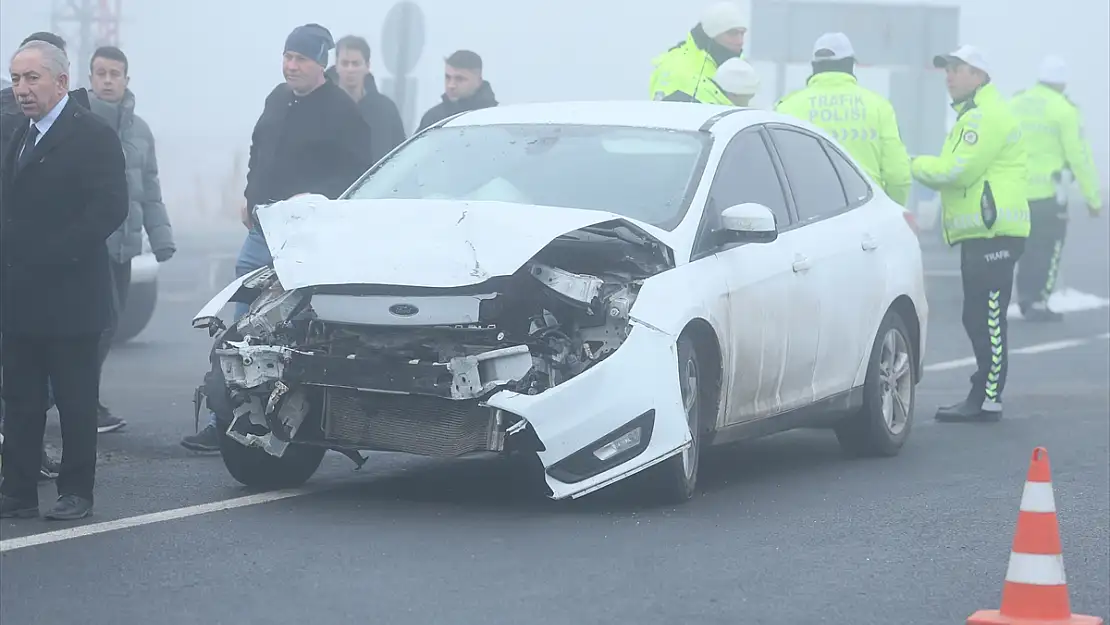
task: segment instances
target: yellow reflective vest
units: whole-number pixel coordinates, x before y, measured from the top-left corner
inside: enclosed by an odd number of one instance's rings
[[[881,186],[889,197],[904,207],[907,203],[912,183],[909,159],[905,145],[901,139],[893,107],[885,98],[858,85],[856,77],[846,72],[825,72],[813,75],[807,83],[807,87],[786,96],[776,104],[775,111],[810,122],[835,137],[844,149],[855,158],[870,177]]]
[[[1097,210],[1103,208],[1098,178],[1089,145],[1083,136],[1081,114],[1065,95],[1046,85],[1039,84],[1016,95],[1011,101],[1011,109],[1021,124],[1028,157],[1028,200],[1050,199],[1056,195],[1057,177],[1062,170],[1069,169],[1075,177],[1090,208]]]
[[[697,46],[692,34],[687,34],[687,40],[653,60],[654,68],[650,80],[651,99],[662,100],[678,91],[692,95],[697,91],[699,100],[705,82],[715,77],[718,65],[710,54]]]
[[[919,156],[912,161],[912,176],[927,187],[940,192],[945,240],[951,245],[970,239],[1004,236],[1028,237],[1030,229],[1029,211],[1027,199],[1027,155],[1018,120],[993,84],[987,84],[971,97],[953,105],[959,117],[948,135],[940,156]]]
[[[676,91],[662,99],[665,101],[694,102],[716,105],[736,106],[714,80],[703,79],[696,88],[696,93],[692,94],[681,91]]]

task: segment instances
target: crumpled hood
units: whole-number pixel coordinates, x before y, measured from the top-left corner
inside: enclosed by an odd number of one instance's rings
[[[273,266],[284,288],[291,290],[311,286],[363,284],[449,288],[477,284],[496,276],[511,275],[552,240],[576,229],[618,219],[658,239],[658,229],[612,213],[597,211],[480,201],[428,200],[330,200],[320,195],[307,195],[259,208],[257,214],[273,258]]]

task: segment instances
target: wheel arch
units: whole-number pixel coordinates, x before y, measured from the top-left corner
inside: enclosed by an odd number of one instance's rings
[[[718,414],[723,403],[723,394],[724,390],[723,379],[723,357],[718,336],[716,332],[708,321],[700,318],[694,318],[683,329],[679,336],[689,336],[693,342],[699,358],[706,360],[703,364],[707,366],[707,373],[710,377],[705,393],[707,398],[712,399],[712,407],[702,411],[700,418],[703,432],[713,432],[716,428]]]

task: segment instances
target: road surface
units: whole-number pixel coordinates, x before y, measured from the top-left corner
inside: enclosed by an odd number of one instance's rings
[[[687,506],[645,509],[609,490],[576,502],[549,502],[489,460],[441,462],[380,453],[358,473],[344,457],[331,456],[302,492],[252,495],[229,478],[218,456],[195,454],[178,447],[178,438],[193,431],[191,394],[206,366],[207,336],[187,322],[224,278],[235,243],[208,236],[183,239],[180,255],[163,268],[162,297],[155,319],[138,339],[112,353],[105,373],[104,400],[130,423],[123,432],[101,436],[96,511],[86,524],[49,524],[38,519],[0,522],[0,622],[16,624],[280,624],[370,622],[403,625],[623,623],[922,625],[962,623],[976,609],[997,607],[1030,451],[1041,444],[1049,449],[1073,606],[1077,612],[1109,616],[1110,477],[1108,473],[1110,324],[1105,307],[1075,312],[1059,325],[1035,326],[1015,321],[1006,418],[996,426],[938,425],[931,419],[936,407],[966,393],[970,351],[959,322],[959,282],[950,253],[927,244],[932,313],[927,375],[919,389],[915,429],[903,454],[891,460],[843,460],[831,432],[790,433],[718,451],[704,461],[700,493]],[[1107,297],[1107,226],[1073,228],[1064,275],[1069,287]],[[60,440],[55,417],[46,434],[53,445]],[[44,506],[54,499],[52,484],[40,491]]]

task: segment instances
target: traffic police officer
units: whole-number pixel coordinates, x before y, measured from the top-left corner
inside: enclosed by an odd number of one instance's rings
[[[854,73],[856,59],[852,44],[845,34],[838,32],[821,35],[814,44],[812,63],[813,73],[805,88],[788,95],[776,104],[775,111],[807,121],[821,128],[836,138],[846,151],[853,156],[872,179],[881,186],[889,197],[901,205],[906,206],[912,184],[908,154],[900,135],[893,107],[885,98],[860,86]]]
[[[664,98],[665,101],[696,102],[729,106],[748,107],[752,98],[757,94],[761,82],[758,74],[750,64],[738,58],[734,58],[727,61],[718,69],[714,78],[703,82],[695,94],[687,94],[679,90]]]
[[[655,100],[662,100],[676,92],[682,92],[701,102],[701,90],[713,88],[707,83],[714,78],[719,67],[731,58],[740,58],[743,48],[745,35],[747,31],[745,14],[732,2],[717,2],[706,9],[697,25],[691,29],[685,41],[679,43],[653,61],[654,69],[650,81],[651,98]]]
[[[1058,320],[1062,315],[1049,309],[1047,302],[1054,289],[1068,221],[1067,199],[1069,171],[1077,179],[1091,216],[1098,216],[1102,207],[1099,183],[1089,146],[1083,136],[1081,116],[1076,107],[1063,93],[1067,82],[1067,66],[1060,57],[1047,57],[1041,64],[1038,84],[1016,95],[1011,101],[1011,109],[1020,122],[1029,160],[1028,198],[1031,216],[1031,232],[1017,271],[1017,299],[1024,319],[1034,321]]]
[[[919,156],[911,162],[913,177],[923,184],[940,192],[945,240],[951,245],[960,244],[963,291],[963,324],[970,339],[977,364],[966,401],[938,409],[937,421],[996,421],[1002,417],[1002,396],[1008,371],[1007,314],[1014,276],[1014,269],[1030,231],[1029,209],[1026,196],[1027,158],[1019,123],[990,79],[990,68],[980,50],[966,44],[954,52],[934,58],[934,66],[946,69],[947,85],[958,117],[939,156]]]

